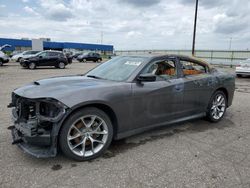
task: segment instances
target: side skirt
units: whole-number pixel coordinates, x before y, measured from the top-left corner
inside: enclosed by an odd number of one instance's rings
[[[177,123],[182,122],[193,119],[201,118],[206,116],[206,115],[205,111],[204,113],[201,113],[185,117],[169,121],[158,124],[156,124],[146,127],[139,128],[135,129],[120,133],[117,133],[117,137],[116,135],[115,140],[123,139],[124,138],[141,133],[146,131],[151,130],[155,128],[164,126]]]

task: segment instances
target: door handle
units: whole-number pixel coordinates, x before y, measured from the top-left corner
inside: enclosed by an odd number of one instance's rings
[[[175,90],[180,91],[181,91],[183,87],[179,85],[175,85]]]

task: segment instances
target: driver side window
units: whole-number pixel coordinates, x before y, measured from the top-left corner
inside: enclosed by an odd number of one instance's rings
[[[176,65],[174,60],[169,60],[170,59],[166,60],[162,60],[154,62],[147,66],[143,72],[143,74],[151,74],[156,75],[157,79],[157,81],[163,80],[167,80],[172,78],[176,78],[177,76]]]
[[[47,56],[47,52],[46,52],[39,54],[39,56],[43,58]]]

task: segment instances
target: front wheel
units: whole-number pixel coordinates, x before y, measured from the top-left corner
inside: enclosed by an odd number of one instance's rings
[[[32,63],[29,64],[29,69],[33,69],[32,70],[36,68],[36,64],[32,62]]]
[[[243,76],[241,74],[237,74],[237,77],[240,78]]]
[[[1,59],[0,60],[0,66],[3,66],[3,63]]]
[[[75,160],[80,161],[90,160],[99,157],[109,146],[112,140],[113,136],[113,128],[110,119],[107,114],[97,108],[89,107],[90,108],[85,108],[76,112],[69,117],[63,125],[59,137],[59,141],[60,147],[62,151],[66,156]]]
[[[223,117],[226,111],[227,103],[227,99],[224,93],[225,92],[220,91],[216,91],[212,96],[210,100],[207,112],[207,119],[212,122],[216,122],[220,121]]]

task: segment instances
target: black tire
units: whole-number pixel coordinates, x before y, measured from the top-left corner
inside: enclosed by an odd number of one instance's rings
[[[209,102],[207,111],[206,115],[206,119],[211,122],[219,122],[224,116],[226,112],[227,106],[227,98],[224,92],[220,90],[217,90],[212,96]],[[225,108],[223,113],[222,116],[217,119],[218,118],[214,118],[214,115],[213,117],[212,112],[213,102],[217,96],[219,96],[220,95],[221,97],[222,95],[225,101]]]
[[[19,57],[16,61],[17,62],[21,62],[19,61],[23,58]]]
[[[33,70],[36,69],[36,64],[32,62],[28,65],[29,69]]]
[[[0,60],[0,66],[3,66],[3,63],[1,59]]]
[[[65,67],[65,63],[63,62],[59,62],[57,66],[59,67],[57,68],[64,69]]]
[[[86,58],[82,59],[82,62],[86,63],[88,61],[85,59]]]
[[[240,78],[243,76],[241,74],[237,74],[237,77]]]
[[[79,110],[74,113],[64,122],[60,131],[59,138],[59,145],[63,153],[68,157],[77,161],[84,161],[94,159],[100,156],[106,151],[110,144],[112,140],[113,136],[113,127],[110,119],[106,113],[101,110],[97,108],[92,107],[88,107],[83,109]],[[92,155],[87,157],[83,156],[80,156],[72,152],[69,146],[67,138],[69,130],[71,129],[71,127],[75,121],[82,117],[88,115],[93,115],[98,116],[102,118],[106,124],[108,128],[108,136],[105,144],[103,145],[101,150],[96,153]]]

